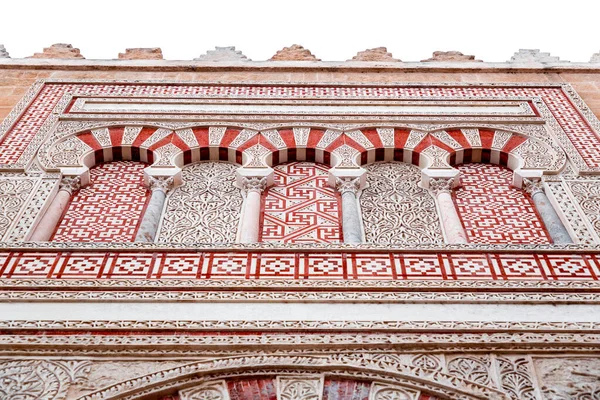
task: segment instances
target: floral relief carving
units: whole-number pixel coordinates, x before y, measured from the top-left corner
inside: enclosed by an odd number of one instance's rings
[[[218,381],[216,382],[210,382],[197,387],[190,388],[179,391],[179,395],[181,400],[230,400],[228,389],[225,381]]]
[[[243,199],[239,189],[234,186],[236,165],[222,162],[201,162],[184,167],[182,173],[183,185],[173,190],[167,201],[158,240],[160,242],[187,243],[201,242],[212,243],[230,243],[235,241],[236,233]]]
[[[370,393],[369,400],[417,400],[419,397],[419,392],[405,388],[394,386],[390,386],[378,384],[373,384],[372,388]]]
[[[532,379],[529,372],[529,361],[525,358],[518,358],[512,359],[499,357],[497,360],[498,370],[500,381],[502,389],[509,395],[511,399],[520,400],[537,400]]]
[[[2,179],[0,182],[0,237],[3,237],[7,232],[10,226],[17,217],[20,211],[25,204],[29,196],[34,189],[36,183],[34,179]]]
[[[322,398],[323,382],[320,377],[311,378],[299,376],[301,377],[277,377],[278,396],[278,400],[319,400]]]
[[[434,200],[429,192],[419,187],[420,171],[418,167],[404,163],[376,163],[366,167],[368,185],[362,192],[360,199],[366,239],[367,243],[443,243],[443,238]]]
[[[462,378],[471,381],[484,385],[490,385],[490,364],[489,359],[473,356],[463,356],[461,357],[457,357],[449,361],[447,365],[447,369],[448,373]]]
[[[76,136],[72,136],[66,140],[58,143],[49,150],[48,157],[49,164],[55,166],[79,166],[81,157],[85,154],[93,149],[83,142]]]
[[[592,225],[597,234],[600,235],[600,186],[595,182],[587,182],[569,182],[570,189],[585,215]]]
[[[68,389],[72,383],[85,383],[91,365],[89,361],[55,361],[33,360],[20,360],[16,361],[0,361],[0,399],[25,400],[62,400],[66,399]]]

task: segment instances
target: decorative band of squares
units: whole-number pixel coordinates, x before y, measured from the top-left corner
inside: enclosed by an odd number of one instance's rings
[[[164,279],[323,279],[332,280],[397,279],[406,280],[413,279],[452,280],[469,279],[506,280],[513,279],[552,280],[597,280],[600,275],[600,254],[465,254],[443,253],[431,254],[385,253],[327,253],[207,252],[203,253],[169,252],[139,253],[113,252],[0,252],[0,278],[79,279]]]

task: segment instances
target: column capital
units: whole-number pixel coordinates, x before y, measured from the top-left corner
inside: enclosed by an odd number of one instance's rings
[[[341,178],[337,177],[336,180],[336,189],[342,194],[349,192],[356,194],[360,188],[360,177],[347,177]]]
[[[246,193],[255,192],[262,193],[266,189],[267,185],[267,177],[259,177],[245,176],[241,178],[241,182],[242,190]]]
[[[429,190],[436,196],[442,193],[446,193],[450,194],[453,186],[454,178],[431,178],[429,181]]]
[[[81,178],[78,176],[64,176],[61,180],[59,186],[59,191],[64,191],[68,193],[71,195],[80,189],[82,185],[81,184]]]
[[[174,179],[172,176],[166,177],[168,176],[148,176],[148,186],[151,191],[159,190],[166,194],[174,187]]]
[[[543,187],[543,183],[541,179],[534,179],[524,178],[523,181],[523,190],[528,193],[531,197],[538,193],[542,193],[544,192]]]

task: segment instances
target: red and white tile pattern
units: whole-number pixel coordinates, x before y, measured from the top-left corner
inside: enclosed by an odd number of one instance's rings
[[[74,194],[63,218],[58,226],[52,241],[59,242],[130,242],[134,240],[138,225],[142,217],[149,194],[143,183],[143,174],[144,164],[130,161],[121,161],[99,165],[90,170],[91,184],[83,188]]]
[[[482,99],[511,96],[528,97],[540,97],[558,121],[568,137],[589,167],[600,167],[600,140],[560,87],[486,87],[479,86],[451,87],[346,87],[264,86],[221,86],[203,85],[95,84],[77,84],[47,83],[5,137],[0,144],[0,164],[4,163],[9,164],[17,162],[63,94],[68,92],[74,95],[107,96],[149,96],[164,95],[256,97],[289,98],[395,98],[399,97],[421,99],[433,97],[452,98],[469,98],[473,97]],[[352,144],[357,144],[352,138],[346,135],[345,140]],[[375,144],[369,135],[362,132],[371,143]],[[258,134],[253,137],[258,141]],[[328,162],[315,159],[319,162]]]
[[[304,162],[294,162],[275,167],[275,184],[266,191],[264,203],[264,215],[261,241],[269,242],[309,243],[322,242],[342,242],[341,233],[340,210],[339,197],[335,190],[328,185],[328,168],[317,164]]]
[[[464,226],[468,239],[471,243],[494,244],[534,244],[551,243],[550,238],[528,195],[524,191],[511,186],[512,171],[507,168],[498,165],[484,164],[464,164],[457,167],[461,173],[461,185],[455,192],[455,200],[458,212]]]
[[[600,275],[600,256],[593,254],[554,253],[550,254],[517,254],[503,253],[481,254],[382,252],[372,253],[350,253],[337,251],[327,253],[289,252],[281,253],[247,252],[232,253],[224,252],[158,252],[146,253],[124,252],[7,252],[0,260],[0,278],[71,279],[261,279],[390,280],[597,280]]]

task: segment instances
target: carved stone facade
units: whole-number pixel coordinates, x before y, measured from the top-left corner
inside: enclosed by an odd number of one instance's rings
[[[367,187],[361,192],[360,203],[364,224],[366,243],[443,243],[443,237],[434,199],[428,191],[418,186],[420,179],[420,171],[418,167],[404,163],[378,163],[367,166]]]
[[[579,79],[600,79],[597,65],[570,64],[536,51],[522,51],[507,65],[483,63],[457,53],[438,54],[428,63],[397,62],[384,47],[360,52],[351,63],[322,62],[300,45],[280,50],[272,61],[253,62],[234,48],[216,48],[193,62],[163,61],[160,51],[130,51],[125,60],[0,60],[0,88],[17,79],[33,84],[19,103],[12,102],[0,129],[0,399],[49,400],[152,399],[163,400],[293,400],[598,399],[600,324],[600,125],[594,89],[582,90],[583,100],[568,83],[577,69]],[[532,196],[543,192],[572,244],[555,242]],[[55,241],[39,239],[50,226]],[[65,78],[46,80],[50,71]],[[75,58],[76,49],[62,48]],[[137,240],[141,228],[146,240]]]
[[[158,242],[171,243],[230,243],[235,242],[241,207],[243,199],[239,188],[234,186],[236,165],[220,162],[202,162],[185,166],[182,172],[183,185],[176,188],[168,197],[162,219],[162,224],[158,236]]]

